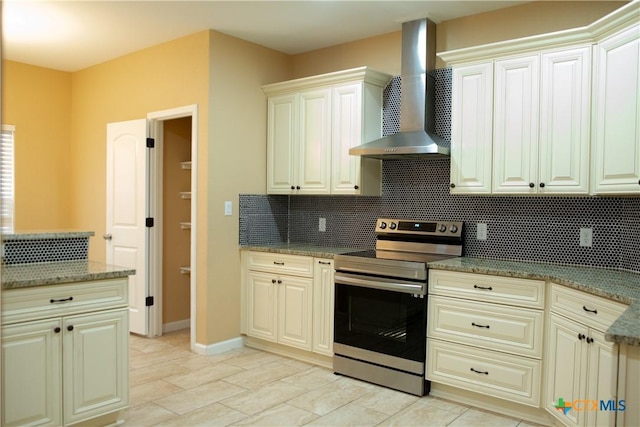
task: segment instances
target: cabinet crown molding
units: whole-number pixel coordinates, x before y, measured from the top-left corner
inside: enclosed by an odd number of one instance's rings
[[[392,77],[391,75],[377,71],[365,66],[313,76],[307,77],[275,83],[262,86],[264,93],[270,95],[275,93],[294,92],[303,88],[307,89],[316,86],[324,86],[354,81],[360,81],[384,88],[390,81]]]
[[[436,55],[450,66],[466,62],[480,61],[513,54],[520,54],[539,50],[578,44],[587,44],[594,43],[623,27],[637,23],[640,19],[640,1],[633,1],[587,26],[515,39],[441,52]]]

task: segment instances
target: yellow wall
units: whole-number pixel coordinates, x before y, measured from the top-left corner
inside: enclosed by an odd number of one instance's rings
[[[73,224],[71,216],[70,170],[71,162],[71,73],[58,71],[11,61],[2,60],[3,79],[2,86],[2,123],[16,125],[15,144],[15,231],[62,229],[70,228]]]
[[[165,121],[162,142],[162,146],[158,148],[163,150],[162,186],[162,199],[163,203],[162,224],[163,229],[162,236],[163,241],[162,274],[163,293],[162,298],[162,321],[163,325],[190,319],[190,275],[181,273],[181,267],[190,265],[190,229],[183,229],[180,224],[185,222],[190,223],[190,200],[180,198],[180,193],[191,189],[191,170],[182,168],[182,162],[191,161],[191,131],[192,121],[190,117]]]
[[[535,1],[525,4],[442,22],[437,25],[436,36],[436,51],[438,52],[568,29],[588,25],[627,3],[623,2],[577,1]],[[375,69],[395,75],[400,75],[401,31],[300,54],[293,57],[294,78],[303,77],[365,65]],[[436,67],[441,68],[447,66],[438,57]]]

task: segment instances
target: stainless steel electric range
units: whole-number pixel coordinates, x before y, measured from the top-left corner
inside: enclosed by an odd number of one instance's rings
[[[431,385],[425,378],[428,262],[461,256],[463,249],[463,223],[452,221],[432,221],[397,219],[379,219],[376,224],[376,250],[355,252],[335,256],[334,364],[334,372],[420,396],[428,394]]]

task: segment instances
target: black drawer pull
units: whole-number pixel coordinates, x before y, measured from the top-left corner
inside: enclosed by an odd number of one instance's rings
[[[54,327],[54,331],[55,333],[59,333],[61,332],[61,328],[60,327],[56,327],[55,329]]]
[[[491,327],[488,325],[483,325],[477,324],[474,322],[472,322],[472,326],[480,328],[484,328],[488,329]]]
[[[491,291],[492,289],[492,287],[484,287],[482,286],[474,285],[474,288],[477,289],[483,290],[487,290]]]
[[[67,328],[68,331],[72,331],[74,330],[74,326],[73,325],[69,325]]]
[[[585,306],[583,306],[583,309],[584,311],[592,313],[597,314],[597,309],[589,309]]]
[[[54,304],[55,303],[61,303],[73,301],[73,297],[72,296],[67,298],[61,299],[50,299],[50,303]]]
[[[286,264],[283,262],[278,262],[274,261],[273,264],[276,265],[283,266]]]
[[[330,265],[331,263],[332,262],[318,261],[319,264],[326,265]]]
[[[470,368],[471,371],[476,373],[481,374],[487,375],[489,374],[488,371],[480,371],[473,369],[475,368]]]

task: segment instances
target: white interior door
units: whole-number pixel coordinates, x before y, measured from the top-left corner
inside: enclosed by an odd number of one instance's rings
[[[136,274],[129,277],[129,297],[130,315],[129,323],[131,332],[147,336],[148,328],[148,315],[145,301],[148,291],[146,264],[147,260],[146,239],[147,241],[146,215],[147,193],[147,150],[146,146],[147,126],[147,119],[141,119],[107,124],[107,184],[106,245],[107,263],[136,269]]]

